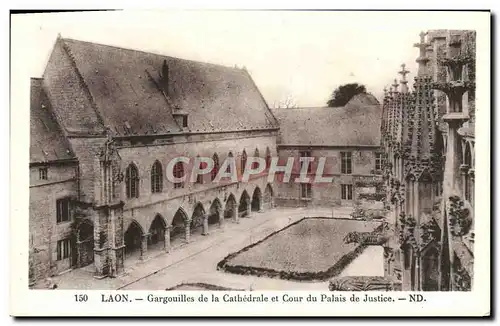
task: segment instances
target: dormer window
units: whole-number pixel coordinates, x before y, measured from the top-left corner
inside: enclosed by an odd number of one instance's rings
[[[180,112],[176,112],[172,115],[174,115],[174,118],[179,126],[182,128],[188,128],[188,116],[186,113]]]

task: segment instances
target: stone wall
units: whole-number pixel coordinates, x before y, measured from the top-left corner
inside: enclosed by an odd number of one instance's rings
[[[378,148],[359,148],[350,147],[346,148],[329,148],[311,149],[311,154],[315,159],[312,164],[312,172],[309,179],[312,184],[311,199],[301,199],[301,193],[300,182],[294,182],[299,176],[300,169],[298,165],[294,168],[294,173],[288,183],[282,182],[277,183],[278,192],[276,198],[276,205],[297,207],[302,206],[322,206],[351,205],[352,201],[341,199],[341,184],[353,184],[353,199],[354,201],[356,192],[354,184],[356,178],[362,176],[369,176],[373,175],[375,167],[375,153],[379,152]],[[284,163],[288,157],[294,157],[295,162],[299,162],[301,151],[307,149],[284,147],[279,146],[279,158]],[[333,177],[333,181],[329,183],[314,183],[314,175],[317,171],[318,164],[320,156],[326,158],[322,176],[327,177]],[[341,174],[341,152],[352,152],[352,175]]]
[[[76,165],[70,165],[68,166],[48,166],[48,180],[38,180],[38,167],[34,167],[30,168],[30,174],[32,185],[30,185],[30,220],[29,224],[30,240],[30,254],[34,272],[34,280],[41,280],[52,275],[59,273],[70,268],[70,264],[62,264],[57,261],[57,241],[67,238],[70,234],[71,230],[71,221],[59,223],[57,223],[57,210],[56,201],[61,198],[70,197],[76,198],[78,193],[76,177]]]

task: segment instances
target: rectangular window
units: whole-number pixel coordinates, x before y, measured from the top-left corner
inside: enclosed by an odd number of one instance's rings
[[[301,198],[304,199],[308,199],[312,198],[311,193],[311,184],[309,183],[302,183],[300,184],[301,192]]]
[[[40,168],[39,171],[39,179],[42,180],[48,180],[48,168]]]
[[[304,157],[312,157],[311,151],[300,151],[299,154],[301,158]],[[311,173],[312,169],[312,162],[309,162],[307,170],[307,173]],[[302,164],[306,164],[303,162],[301,162],[301,171],[302,169]]]
[[[379,171],[383,169],[383,153],[375,153],[375,168],[376,172],[377,170]]]
[[[350,152],[341,152],[341,173],[344,174],[352,174],[352,153]]]
[[[184,128],[186,128],[188,125],[188,118],[185,114],[185,116],[183,116],[183,120],[182,123]]]
[[[70,221],[70,202],[69,198],[64,198],[56,201],[57,209],[57,223],[65,222]]]
[[[341,187],[341,199],[344,200],[352,200],[353,190],[352,184],[342,184]]]
[[[64,240],[59,240],[57,243],[57,261],[68,258],[71,256],[71,252],[70,239],[62,239]]]

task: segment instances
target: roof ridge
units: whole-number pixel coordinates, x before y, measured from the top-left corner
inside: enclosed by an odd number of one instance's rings
[[[91,44],[101,46],[122,50],[142,53],[152,55],[162,56],[162,57],[185,61],[188,62],[193,62],[199,64],[204,64],[218,67],[223,68],[230,70],[241,72],[245,71],[245,69],[237,68],[221,64],[203,61],[197,61],[197,60],[181,58],[164,54],[162,53],[147,51],[131,48],[123,47],[116,45],[112,45],[91,41],[86,41],[70,38],[65,37],[60,40],[67,41],[81,43]]]

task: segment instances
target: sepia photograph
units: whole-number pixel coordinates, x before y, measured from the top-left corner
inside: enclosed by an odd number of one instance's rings
[[[489,188],[490,12],[428,12],[242,11],[124,11],[15,14],[11,19],[12,97],[20,103],[11,123],[25,138],[14,146],[28,161],[15,167],[24,178],[19,184],[18,213],[10,217],[20,230],[26,251],[18,257],[14,277],[25,295],[66,295],[66,300],[87,301],[92,289],[97,304],[137,301],[172,304],[199,301],[193,293],[225,293],[220,300],[229,304],[267,302],[264,291],[281,291],[279,302],[294,304],[314,301],[301,292],[317,293],[318,303],[347,304],[357,295],[361,303],[400,304],[407,300],[430,304],[432,294],[442,293],[458,297],[480,293],[484,304],[489,304],[489,278],[490,215]],[[142,299],[132,299],[131,290],[145,292]],[[478,310],[489,313],[489,305]]]

